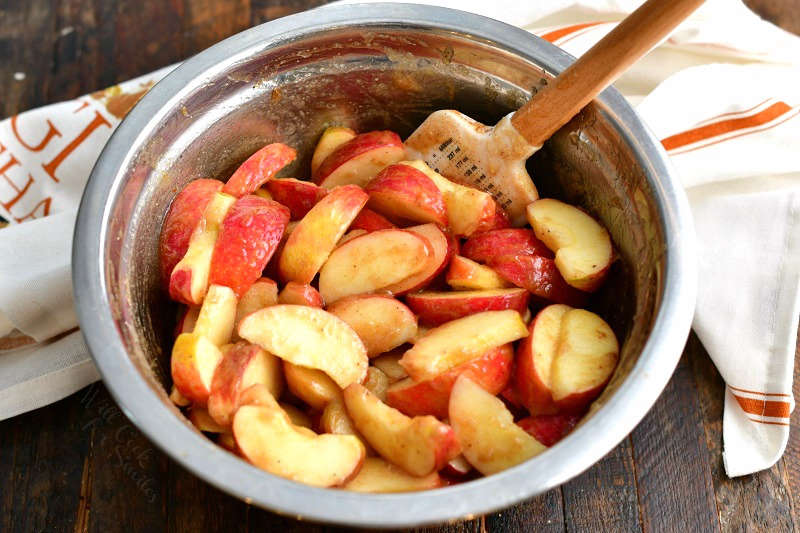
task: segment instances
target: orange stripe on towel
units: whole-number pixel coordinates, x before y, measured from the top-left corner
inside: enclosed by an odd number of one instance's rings
[[[739,130],[750,128],[766,124],[792,110],[790,106],[784,102],[780,101],[752,115],[720,121],[687,130],[661,140],[665,150],[673,150],[705,140]]]
[[[553,30],[542,35],[540,37],[552,43],[561,38],[588,27],[599,25],[605,23],[602,21],[593,22],[576,24]]]
[[[789,402],[777,401],[767,401],[741,397],[733,394],[739,404],[746,413],[767,417],[786,418],[790,417],[790,406]]]
[[[749,390],[735,387],[728,385],[728,388],[732,389],[732,390],[746,393],[759,395],[766,396],[775,396],[790,397],[790,395],[785,393],[768,393],[756,391]]]

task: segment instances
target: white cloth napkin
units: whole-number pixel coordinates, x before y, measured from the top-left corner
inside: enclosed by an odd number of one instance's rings
[[[727,384],[724,420],[724,457],[727,474],[736,477],[770,467],[782,454],[788,438],[793,363],[800,305],[800,156],[800,39],[756,17],[738,0],[711,0],[615,84],[634,105],[667,149],[690,198],[698,235],[700,286],[694,327]],[[106,92],[99,98],[90,96],[21,114],[15,122],[0,122],[0,194],[0,212],[14,223],[74,209],[91,166],[119,117],[114,114],[122,94],[139,92],[166,73],[167,68]],[[56,330],[75,327],[74,318],[64,305],[69,293],[68,267],[69,255],[68,239],[60,239],[47,253],[48,268],[39,268],[35,246],[6,245],[18,238],[35,244],[57,233],[59,223],[51,216],[45,221],[0,231],[0,258],[14,252],[25,269],[0,270],[0,278],[11,275],[10,289],[0,291],[0,328],[11,325],[41,341]],[[421,2],[471,11],[519,26],[557,44],[578,57],[640,4],[639,0],[551,0],[547,2],[438,0]],[[58,342],[0,357],[0,419],[55,400],[93,380],[84,345],[58,346],[72,334]],[[44,328],[39,317],[54,317]],[[45,278],[51,289],[38,285]],[[47,171],[54,169],[57,183]]]

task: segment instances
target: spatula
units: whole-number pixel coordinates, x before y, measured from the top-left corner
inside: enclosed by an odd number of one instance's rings
[[[538,198],[537,190],[525,167],[526,160],[541,147],[546,140],[634,63],[648,52],[705,0],[648,0],[620,23],[605,37],[553,80],[535,93],[524,106],[492,127],[480,123],[452,109],[433,112],[404,143],[411,158],[421,159],[444,176],[489,192],[508,213],[513,226],[524,226],[526,205]]]

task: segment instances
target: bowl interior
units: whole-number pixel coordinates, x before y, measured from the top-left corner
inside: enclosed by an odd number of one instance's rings
[[[490,125],[521,105],[549,76],[568,62],[568,56],[545,44],[542,57],[534,57],[468,32],[425,25],[387,23],[355,26],[343,23],[316,27],[286,38],[263,35],[185,85],[177,94],[154,96],[167,100],[132,144],[116,177],[103,214],[107,227],[100,247],[107,302],[126,353],[142,378],[177,421],[191,425],[168,400],[169,358],[177,310],[159,284],[158,241],[161,224],[172,199],[187,182],[200,177],[225,179],[240,162],[265,143],[282,141],[298,149],[298,161],[282,175],[308,178],[308,163],[315,143],[326,125],[346,125],[356,130],[393,129],[405,137],[434,109],[453,108]],[[609,228],[618,256],[606,286],[593,297],[590,307],[608,320],[622,342],[621,361],[609,386],[593,407],[588,422],[627,380],[653,328],[664,287],[666,247],[663,213],[653,189],[653,173],[618,116],[599,100],[561,129],[527,164],[542,196],[553,196],[581,206],[598,217]],[[547,452],[532,462],[546,459]]]

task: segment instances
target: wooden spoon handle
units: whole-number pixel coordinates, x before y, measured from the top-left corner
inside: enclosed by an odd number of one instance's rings
[[[540,146],[628,68],[653,48],[662,39],[704,2],[704,0],[648,0],[616,26],[611,32],[547,85],[538,91],[525,105],[515,112],[511,119],[513,125],[532,146]]]

